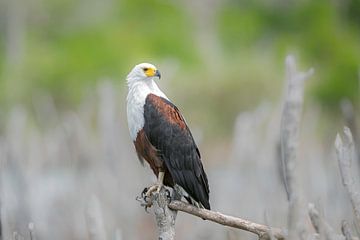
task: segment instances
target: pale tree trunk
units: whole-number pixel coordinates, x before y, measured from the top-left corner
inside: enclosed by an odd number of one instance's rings
[[[281,122],[281,152],[284,171],[284,176],[287,194],[288,194],[289,206],[288,218],[289,238],[294,240],[297,239],[308,239],[308,232],[305,226],[305,219],[306,215],[300,187],[299,184],[299,178],[297,172],[298,163],[297,158],[297,152],[300,124],[304,95],[304,90],[305,80],[313,73],[313,69],[311,69],[307,72],[303,73],[298,71],[296,65],[294,57],[288,56],[286,59],[286,77],[287,83],[284,103]]]

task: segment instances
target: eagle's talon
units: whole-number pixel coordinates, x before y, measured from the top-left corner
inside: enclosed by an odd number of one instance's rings
[[[151,198],[147,196],[144,196],[144,200],[147,204],[151,203]]]
[[[140,195],[142,196],[136,196],[136,200],[139,201],[141,206],[144,207],[146,212],[149,213],[148,209],[152,207],[152,197],[151,197],[154,192],[159,193],[161,189],[164,186],[161,184],[157,183],[149,187],[144,188]]]
[[[152,204],[150,196],[147,196],[146,193],[148,192],[149,188],[147,187],[145,188],[144,188],[140,195],[140,196],[135,197],[137,198],[135,199],[140,202],[140,206],[144,207],[146,212],[149,213],[148,208],[151,208],[152,206]]]
[[[139,203],[140,201],[140,204],[142,204],[146,201],[145,200],[143,196],[137,196],[136,199]]]
[[[146,194],[149,188],[147,187],[145,187],[141,193],[141,195],[144,199],[146,196]]]
[[[149,213],[148,208],[151,208],[152,206],[152,204],[148,205],[146,205],[145,208],[145,212],[148,213]]]
[[[159,193],[163,185],[158,183],[157,183],[153,185],[148,188],[146,193],[145,194],[146,197],[150,197],[154,192]]]
[[[145,212],[149,213],[148,208],[151,208],[152,207],[152,203],[150,202],[145,203],[141,204],[142,207],[144,207]]]
[[[167,200],[170,202],[172,198],[171,196],[171,192],[167,189],[165,189],[165,192]]]
[[[140,202],[140,206],[144,208],[147,213],[149,213],[148,208],[151,208],[152,206],[151,198],[147,196],[142,193],[141,195],[143,196],[138,196],[137,195],[136,200]]]

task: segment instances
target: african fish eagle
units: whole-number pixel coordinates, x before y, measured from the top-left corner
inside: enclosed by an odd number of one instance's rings
[[[186,199],[191,203],[196,202],[205,208],[210,210],[209,197],[209,189],[207,177],[202,164],[200,153],[189,129],[183,117],[178,109],[159,88],[154,80],[161,77],[160,73],[154,65],[147,63],[142,63],[135,66],[127,76],[128,91],[127,100],[127,112],[128,124],[130,135],[141,163],[146,159],[157,178],[157,183],[148,189],[146,196],[155,191],[159,192],[163,184],[170,187],[179,186],[187,193]]]

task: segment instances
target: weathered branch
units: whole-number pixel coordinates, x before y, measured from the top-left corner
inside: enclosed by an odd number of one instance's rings
[[[356,188],[354,183],[355,181],[352,175],[351,170],[351,166],[354,154],[354,146],[351,132],[349,128],[344,127],[344,136],[343,141],[338,133],[335,143],[336,151],[341,175],[343,184],[346,190],[351,201],[354,212],[358,226],[360,226],[360,195]]]
[[[148,206],[152,205],[158,228],[159,236],[159,240],[173,240],[175,236],[175,222],[177,214],[177,211],[181,211],[222,225],[244,230],[258,235],[259,239],[270,239],[269,232],[273,235],[275,239],[284,240],[286,235],[285,231],[278,228],[273,228],[236,217],[226,215],[221,213],[199,208],[179,200],[181,197],[177,191],[173,191],[173,196],[170,198],[166,189],[163,187],[159,193],[154,193],[149,199],[140,197],[136,198],[141,202],[143,206]]]
[[[99,200],[98,199],[94,194],[90,199],[87,207],[85,210],[85,218],[87,226],[89,237],[90,240],[99,240],[106,239],[106,233],[102,214]]]
[[[154,212],[157,225],[158,229],[159,240],[173,240],[175,237],[175,224],[177,213],[177,211],[169,209],[168,204],[170,203],[171,199],[176,200],[181,199],[181,196],[178,192],[176,187],[172,195],[170,198],[170,193],[164,186],[159,193],[155,192],[149,197],[145,196],[145,194],[143,191],[142,195],[136,198],[141,204],[141,206],[144,206],[147,212],[147,208],[152,207]]]
[[[235,217],[226,215],[221,213],[199,208],[184,202],[180,201],[173,201],[168,204],[171,209],[188,213],[206,220],[212,221],[219,224],[235,228],[241,229],[246,231],[251,232],[259,236],[260,239],[269,239],[268,233],[271,232],[276,239],[285,239],[285,233],[281,229],[275,228],[270,228],[264,225],[258,224],[250,221]]]
[[[318,211],[315,207],[314,204],[309,204],[308,208],[309,214],[312,224],[314,227],[318,235],[317,236],[315,235],[317,239],[339,240],[359,240],[358,238],[354,237],[349,238],[349,239],[343,236],[336,233],[335,232],[332,228],[320,215]]]
[[[358,163],[358,167],[360,167],[360,145],[358,133],[358,128],[356,120],[356,116],[352,102],[348,99],[345,99],[341,101],[341,107],[343,118],[344,116],[345,123],[350,129],[352,133],[354,145]]]
[[[173,240],[175,236],[175,222],[177,214],[177,211],[170,210],[168,207],[168,204],[170,201],[165,188],[162,188],[160,192],[153,195],[152,200],[154,212],[155,215],[158,228],[159,236],[159,240]]]
[[[350,229],[349,225],[345,219],[344,221],[343,219],[341,228],[343,235],[344,235],[346,240],[351,240],[353,239]]]
[[[305,233],[306,235],[306,229],[304,225],[304,213],[302,211],[300,196],[299,180],[296,171],[296,158],[298,142],[299,131],[304,95],[304,85],[306,79],[313,74],[313,68],[304,73],[297,70],[294,57],[288,56],[286,59],[286,75],[287,85],[285,97],[285,101],[282,114],[281,125],[281,151],[284,174],[285,186],[289,201],[289,212],[288,216],[289,238],[291,239],[306,238]]]
[[[269,222],[268,221],[267,213],[265,211],[264,213],[264,220],[266,225],[269,229],[269,231],[267,232],[269,236],[269,239],[271,240],[275,240],[275,238],[273,234],[272,229],[270,226]]]
[[[330,240],[334,240],[338,239],[336,236],[335,232],[333,230],[324,220],[320,215],[314,204],[309,204],[308,209],[310,218],[313,225],[315,229],[315,231],[321,235],[324,234],[325,238],[326,239]]]
[[[29,234],[30,240],[36,240],[35,233],[35,226],[33,222],[31,222],[28,224]]]

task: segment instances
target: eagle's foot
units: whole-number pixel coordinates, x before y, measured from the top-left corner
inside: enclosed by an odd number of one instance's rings
[[[159,183],[157,183],[153,185],[148,188],[145,194],[146,197],[150,198],[150,197],[154,192],[159,193],[161,189],[163,186],[163,184]]]
[[[148,191],[148,188],[144,188],[144,189],[141,193],[141,195],[136,197],[136,200],[139,201],[141,206],[144,207],[146,212],[148,212],[148,208],[151,208],[152,206],[152,201],[150,197],[146,196],[146,192]]]
[[[148,189],[145,195],[148,197],[150,197],[151,196],[153,192],[160,193],[160,189],[161,190],[163,186],[164,174],[166,174],[162,171],[159,171],[157,183],[156,183],[148,188]]]
[[[170,201],[171,203],[172,198],[170,190],[169,191],[166,187],[165,190],[166,197],[169,203]]]
[[[158,177],[158,182],[153,185],[144,189],[141,194],[142,195],[138,197],[135,199],[141,203],[141,206],[145,207],[145,211],[152,206],[153,196],[154,196],[153,194],[155,191],[158,195],[159,194],[163,186],[164,172],[161,172],[160,170]],[[171,194],[170,193],[166,192],[167,196]]]

